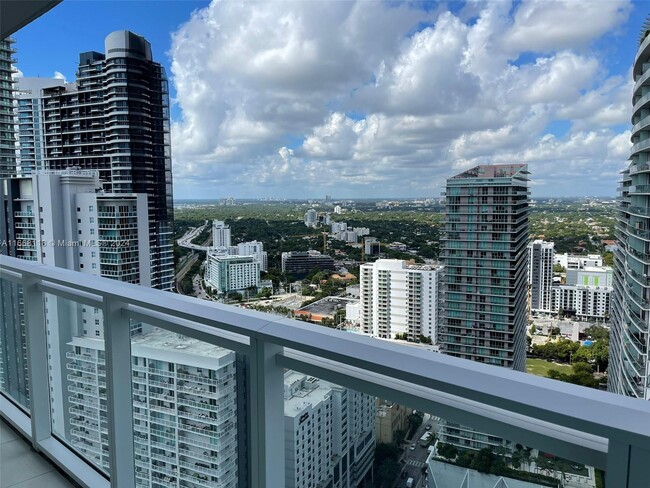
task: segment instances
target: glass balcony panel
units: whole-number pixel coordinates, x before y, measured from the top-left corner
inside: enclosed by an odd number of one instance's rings
[[[604,472],[579,462],[563,458],[552,453],[486,433],[476,429],[443,419],[433,414],[416,412],[406,407],[401,407],[404,427],[405,437],[403,444],[405,455],[404,476],[414,478],[414,487],[422,478],[425,486],[434,486],[442,480],[455,486],[461,486],[463,480],[481,484],[500,486],[500,478],[504,481],[503,486],[546,486],[550,487],[567,486],[604,486]],[[392,411],[397,410],[393,404]]]
[[[375,456],[376,430],[375,421],[377,409],[375,397],[296,371],[287,370],[284,375],[285,468],[285,487],[317,486],[359,486],[365,482],[367,487],[371,484],[373,463]]]
[[[109,456],[109,444],[106,370],[103,315],[102,309],[45,293],[45,315],[47,332],[52,433],[63,440],[86,460],[108,475],[110,463]]]
[[[237,381],[238,375],[245,374],[242,363],[238,371],[236,352],[140,322],[132,322],[131,352],[133,400],[134,443],[136,486],[230,487],[238,484],[239,456],[246,452],[243,446],[247,436],[241,430],[245,425],[245,419],[238,413],[245,408],[237,403],[245,396],[239,389],[246,383]]]
[[[22,285],[0,278],[0,391],[7,395],[25,410],[29,410],[29,384],[27,346],[26,342],[25,319]]]

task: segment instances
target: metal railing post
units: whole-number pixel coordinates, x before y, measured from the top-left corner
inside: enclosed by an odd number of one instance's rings
[[[110,459],[110,479],[112,488],[135,487],[134,446],[132,381],[131,352],[130,321],[123,310],[124,304],[106,297],[103,308],[107,394],[107,409]]]
[[[605,479],[607,487],[624,488],[634,488],[645,486],[650,478],[650,445],[647,449],[621,442],[617,442],[610,439],[609,443],[607,461],[607,467]]]
[[[275,357],[282,351],[282,347],[262,341],[256,338],[251,338],[249,395],[250,401],[250,430],[251,434],[250,445],[251,486],[258,488],[273,488],[285,485],[284,398],[283,368],[276,364]]]
[[[32,436],[32,442],[34,449],[39,450],[39,443],[51,436],[50,395],[47,338],[47,331],[45,313],[44,293],[38,289],[39,280],[30,276],[26,276],[23,282],[23,292],[26,340],[27,344],[30,409]]]

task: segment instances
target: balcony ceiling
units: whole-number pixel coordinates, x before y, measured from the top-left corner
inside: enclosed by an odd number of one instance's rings
[[[2,0],[0,3],[0,40],[11,35],[24,26],[31,22],[45,13],[63,0]]]

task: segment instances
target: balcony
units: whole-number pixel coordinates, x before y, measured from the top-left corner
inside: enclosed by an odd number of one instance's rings
[[[55,488],[65,488],[70,487],[74,485],[62,475],[42,456],[32,451],[29,444],[24,442],[22,438],[3,421],[0,421],[0,447],[3,464],[11,465],[13,469],[2,469],[0,476],[0,484],[1,488],[16,486],[24,486],[29,483],[33,486],[39,486]]]
[[[650,474],[650,421],[650,403],[422,350],[321,327],[306,326],[301,322],[218,304],[2,256],[0,278],[23,286],[30,387],[30,408],[20,408],[7,392],[0,393],[0,414],[15,427],[40,451],[83,487],[132,487],[136,478],[134,435],[141,439],[153,435],[198,448],[202,454],[234,440],[235,428],[220,431],[225,435],[215,444],[205,429],[184,429],[178,438],[173,428],[166,432],[134,426],[130,321],[142,322],[247,356],[251,434],[248,446],[251,486],[266,488],[284,486],[285,467],[284,446],[284,368],[290,369],[423,411],[434,412],[440,417],[605,470],[607,488],[637,488],[646,485]],[[108,441],[111,467],[105,474],[93,468],[89,445],[75,451],[56,434],[52,424],[44,305],[46,296],[51,300],[54,296],[103,310]],[[79,398],[72,398],[74,412],[86,413]],[[105,468],[107,453],[94,446]],[[96,413],[105,406],[91,401],[89,407]]]

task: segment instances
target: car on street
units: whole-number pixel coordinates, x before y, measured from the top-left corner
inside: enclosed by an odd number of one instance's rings
[[[425,427],[425,430],[429,431],[429,429],[430,431],[432,427],[431,424],[427,424]]]
[[[409,449],[412,451],[414,451],[416,447],[416,444],[411,444]]]

